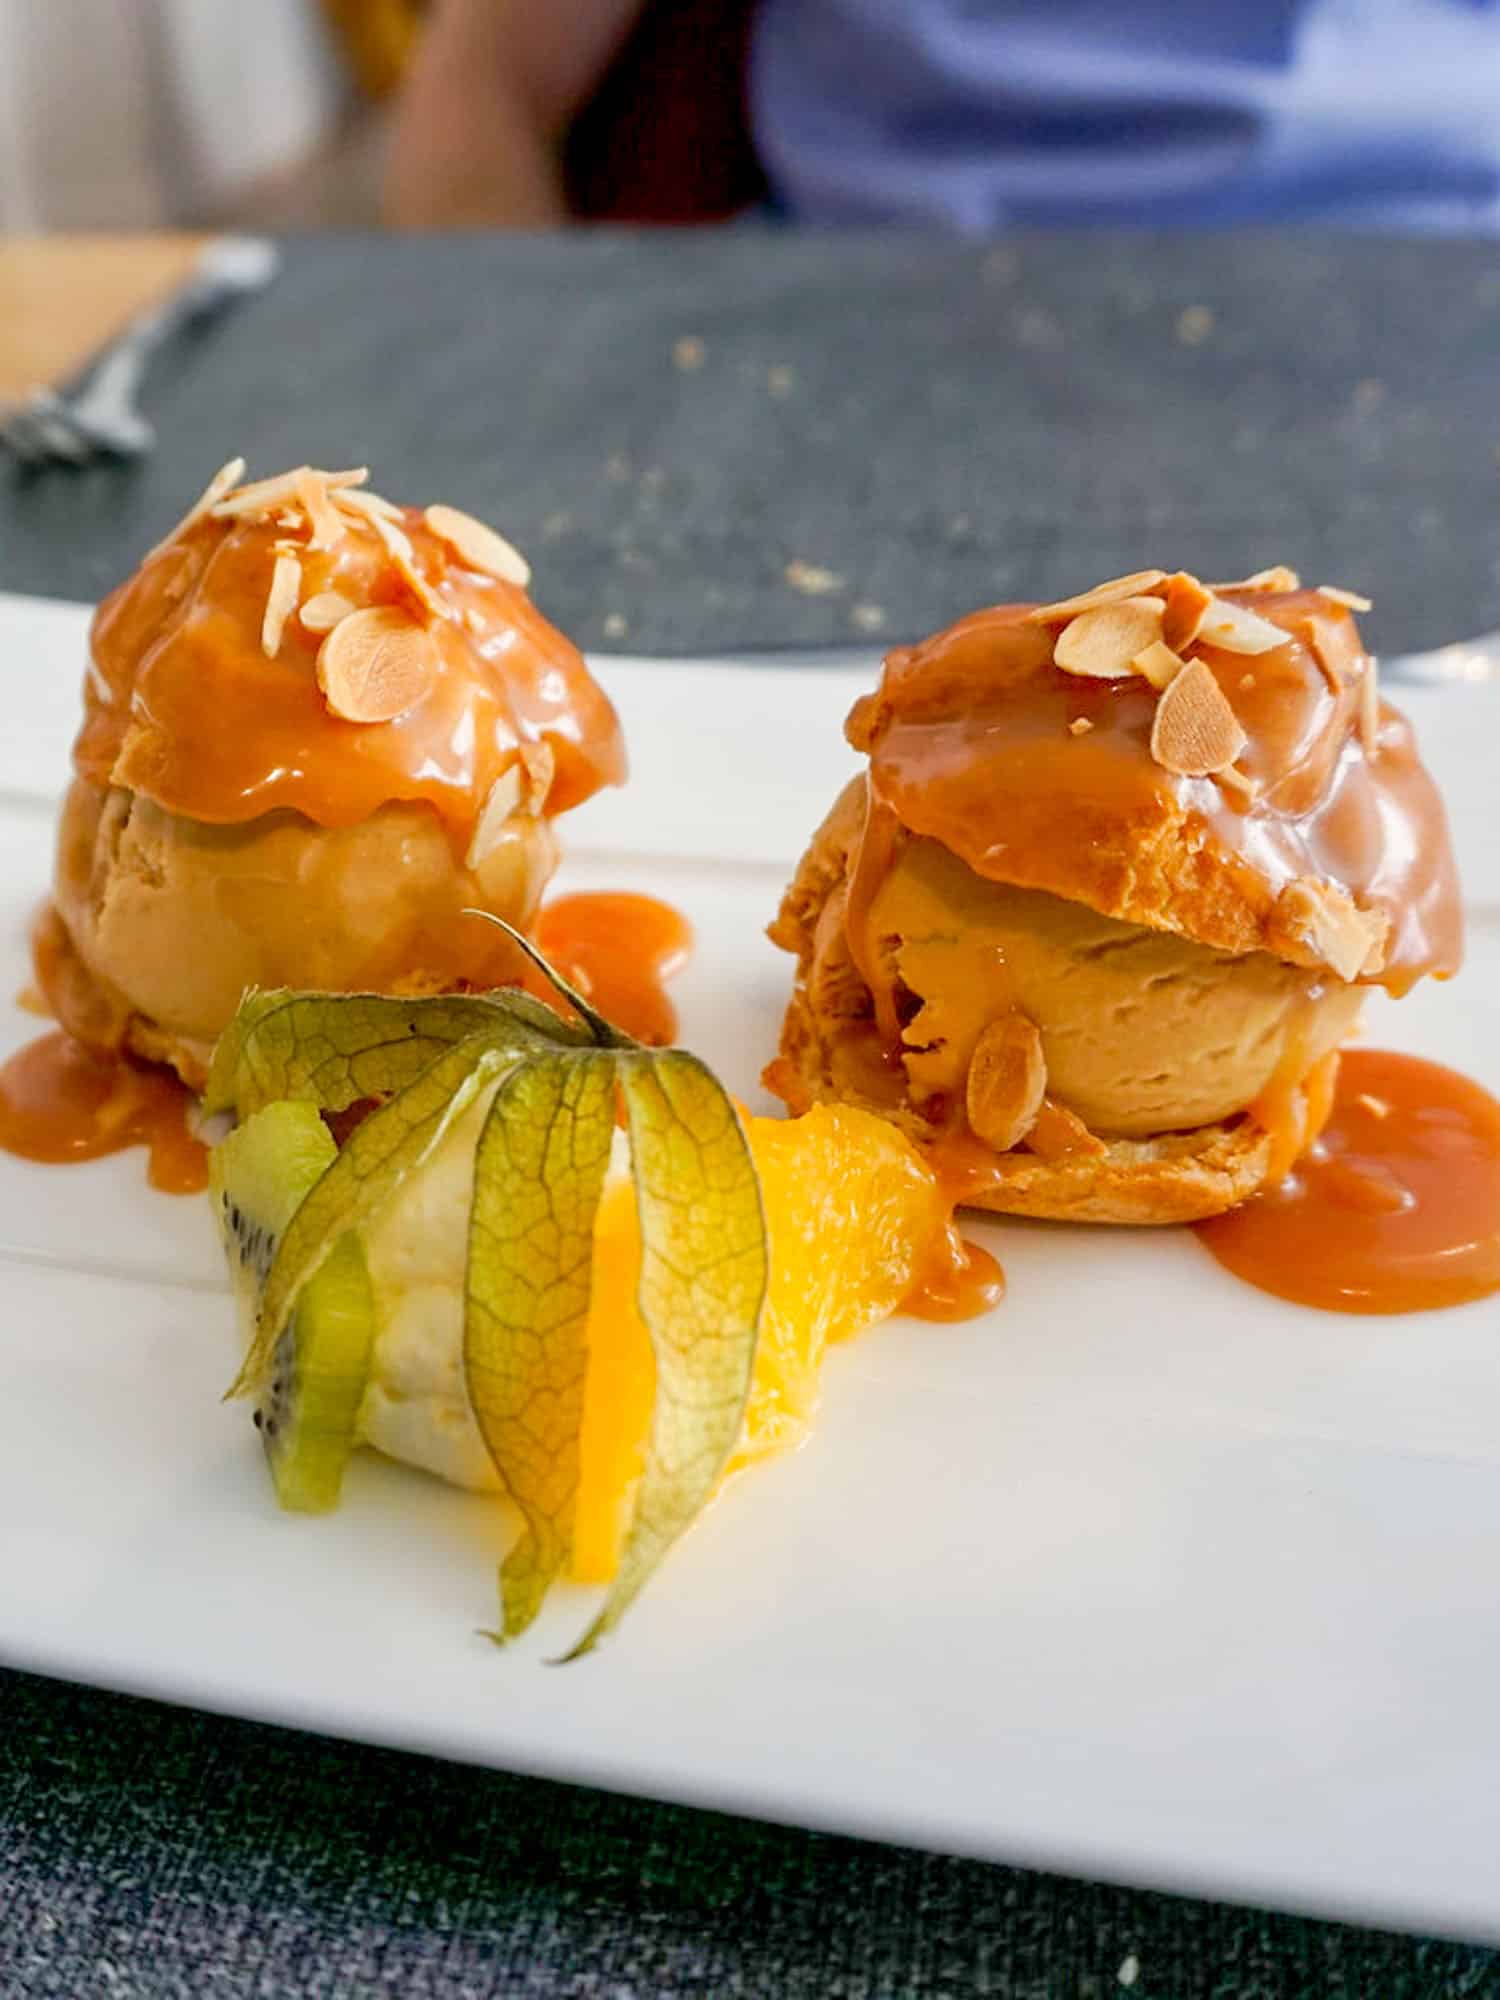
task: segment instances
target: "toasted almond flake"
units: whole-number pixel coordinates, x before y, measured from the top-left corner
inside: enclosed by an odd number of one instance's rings
[[[440,504],[425,508],[424,519],[429,528],[453,549],[467,566],[525,589],[529,584],[532,575],[529,563],[509,541],[486,524],[459,509]]]
[[[471,871],[476,871],[498,843],[503,829],[520,805],[524,781],[521,763],[517,759],[492,784],[477,822],[466,855],[466,866]]]
[[[1229,765],[1215,774],[1215,781],[1223,791],[1245,807],[1252,805],[1259,796],[1260,788],[1258,781],[1241,772],[1235,765]]]
[[[279,513],[275,517],[275,525],[286,531],[301,530],[307,525],[300,511],[290,509]]]
[[[1072,674],[1094,678],[1120,678],[1131,674],[1133,660],[1161,639],[1163,605],[1160,599],[1148,596],[1132,596],[1095,606],[1073,618],[1057,636],[1053,655],[1057,666]]]
[[[272,514],[284,507],[301,504],[298,488],[299,481],[305,474],[314,474],[329,491],[358,486],[368,478],[368,468],[356,468],[333,472],[302,465],[283,473],[235,490],[219,501],[211,510],[219,518],[255,517]]]
[[[1274,565],[1237,581],[1211,584],[1207,587],[1213,592],[1248,591],[1268,593],[1286,593],[1298,591],[1302,587],[1298,573],[1286,565]]]
[[[1389,1116],[1392,1107],[1388,1101],[1368,1092],[1357,1093],[1354,1101],[1375,1118],[1382,1120]]]
[[[170,531],[148,553],[147,560],[167,547],[201,519],[215,510],[218,504],[236,485],[243,475],[247,465],[242,457],[236,457],[225,463],[215,474],[198,499]]]
[[[1193,661],[1173,681],[1158,701],[1150,743],[1153,759],[1166,770],[1185,777],[1208,777],[1232,765],[1246,746],[1247,736],[1209,667],[1201,661]]]
[[[1130,663],[1131,669],[1144,678],[1159,691],[1164,691],[1186,664],[1181,656],[1166,644],[1158,640],[1133,657]]]
[[[342,541],[347,531],[346,519],[333,504],[323,475],[310,467],[299,474],[297,483],[298,499],[312,527],[309,547],[316,549],[332,549]]]
[[[1167,580],[1166,573],[1160,570],[1144,570],[1105,581],[1076,596],[1036,607],[1027,614],[1026,623],[1063,623],[1083,613],[1120,600],[1150,593]]]
[[[1179,572],[1168,579],[1165,594],[1165,610],[1163,624],[1163,638],[1166,645],[1181,655],[1197,637],[1205,615],[1214,602],[1213,593],[1194,576],[1186,572]]]
[[[1372,601],[1369,597],[1335,586],[1320,585],[1316,587],[1318,594],[1331,602],[1356,612],[1367,613],[1373,608]]]
[[[1364,673],[1359,690],[1358,726],[1361,743],[1367,755],[1374,755],[1379,749],[1380,715],[1380,700],[1378,678],[1378,663],[1373,656],[1367,656]]]
[[[528,807],[534,813],[541,814],[550,793],[556,772],[556,758],[552,745],[545,740],[522,743],[520,750],[520,759],[526,773],[529,785]]]
[[[278,654],[286,620],[296,607],[301,587],[301,568],[297,556],[283,552],[276,557],[263,618],[261,641],[264,654],[272,659]]]
[[[1035,1123],[1046,1089],[1046,1067],[1039,1030],[1025,1015],[1013,1011],[989,1023],[978,1037],[966,1079],[966,1107],[970,1126],[976,1135],[997,1152],[1006,1152],[1021,1141]]]
[[[324,639],[316,660],[317,680],[332,713],[358,724],[385,722],[409,710],[429,687],[437,664],[435,645],[426,630],[393,606],[359,609],[340,621]]]
[[[1197,637],[1199,642],[1221,650],[1253,655],[1269,651],[1290,643],[1290,634],[1247,608],[1217,597],[1206,612]]]
[[[395,521],[377,510],[361,510],[366,512],[369,526],[381,542],[404,581],[431,615],[446,618],[452,615],[448,606],[436,594],[417,566],[412,543],[402,527]]]
[[[1089,718],[1080,716],[1069,722],[1068,727],[1068,733],[1076,737],[1091,732],[1094,726]]]
[[[325,633],[332,630],[340,621],[352,613],[356,606],[338,591],[329,590],[317,593],[301,605],[298,619],[305,629],[312,632]]]
[[[1378,973],[1383,968],[1391,918],[1383,912],[1360,909],[1344,889],[1318,879],[1304,877],[1287,884],[1280,893],[1268,924],[1268,943],[1297,961],[1325,964],[1346,982]]]
[[[404,517],[402,508],[371,489],[365,488],[359,490],[340,489],[333,496],[337,505],[370,515],[378,514],[388,519],[399,521]]]

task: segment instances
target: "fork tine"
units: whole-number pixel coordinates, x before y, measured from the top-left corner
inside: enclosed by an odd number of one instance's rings
[[[0,437],[19,462],[29,465],[40,462],[47,457],[47,449],[32,420],[22,405],[14,405],[7,408],[0,419]]]
[[[65,405],[48,390],[35,390],[27,399],[24,408],[27,416],[33,423],[47,454],[74,464],[82,464],[90,454],[88,441],[73,422]]]

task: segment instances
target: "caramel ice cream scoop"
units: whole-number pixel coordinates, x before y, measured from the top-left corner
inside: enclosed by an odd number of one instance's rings
[[[1458,893],[1442,807],[1403,719],[1383,704],[1345,592],[1303,591],[1285,570],[1225,587],[1153,570],[1052,605],[996,607],[889,657],[879,690],[855,704],[846,733],[870,760],[814,836],[770,934],[798,958],[798,978],[768,1082],[796,1110],[829,1098],[879,1107],[927,1147],[960,1199],[1002,1211],[1109,1221],[1176,1222],[1219,1212],[1285,1172],[1325,1114],[1337,1052],[1372,982],[1401,993],[1418,977],[1455,971],[1462,946]]]

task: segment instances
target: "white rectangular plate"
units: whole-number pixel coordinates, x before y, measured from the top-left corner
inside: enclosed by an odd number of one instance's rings
[[[829,1360],[819,1432],[805,1451],[737,1481],[675,1554],[610,1647],[563,1671],[543,1663],[580,1626],[585,1600],[567,1593],[536,1642],[503,1657],[476,1633],[493,1619],[497,1509],[369,1456],[356,1464],[339,1514],[313,1521],[276,1512],[244,1408],[219,1402],[234,1357],[231,1313],[205,1204],[150,1195],[136,1154],[81,1169],[41,1169],[0,1157],[0,1659],[20,1668],[454,1758],[972,1854],[1400,1924],[1500,1937],[1500,1812],[1494,1664],[1500,1653],[1500,1308],[1376,1321],[1317,1315],[1241,1289],[1183,1234],[980,1225],[1011,1277],[1004,1307],[959,1328],[892,1322]],[[799,847],[851,764],[838,725],[858,681],[845,674],[601,662],[633,747],[633,784],[570,819],[565,886],[631,886],[667,897],[693,918],[700,945],[679,990],[685,1038],[756,1104],[790,969],[761,934]],[[46,886],[53,805],[64,778],[84,631],[81,611],[0,598],[0,991],[24,984],[26,919]],[[1459,689],[1409,701],[1452,804],[1473,912],[1470,965],[1460,983],[1373,1010],[1376,1037],[1427,1051],[1500,1087],[1493,1009],[1500,994],[1500,851],[1490,825],[1496,695]],[[0,1054],[38,1025],[0,1006]]]

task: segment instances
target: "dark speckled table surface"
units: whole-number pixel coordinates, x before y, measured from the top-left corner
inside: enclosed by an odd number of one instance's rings
[[[294,461],[371,464],[376,486],[399,498],[445,498],[491,519],[533,557],[540,602],[584,644],[649,653],[861,643],[916,634],[986,601],[1061,593],[1147,563],[1233,576],[1279,560],[1376,597],[1368,631],[1383,650],[1435,644],[1500,623],[1500,250],[1492,245],[1288,238],[1036,237],[979,248],[743,231],[693,236],[299,241],[272,291],[166,358],[149,386],[162,447],[143,467],[29,474],[0,461],[0,588],[88,599],[116,580],[235,451],[262,473]],[[1418,1940],[781,1830],[317,1740],[7,1674],[0,1689],[0,2000],[14,1996],[573,1996],[881,2000],[1355,1996],[1500,1995],[1500,1957],[1473,1945]]]

